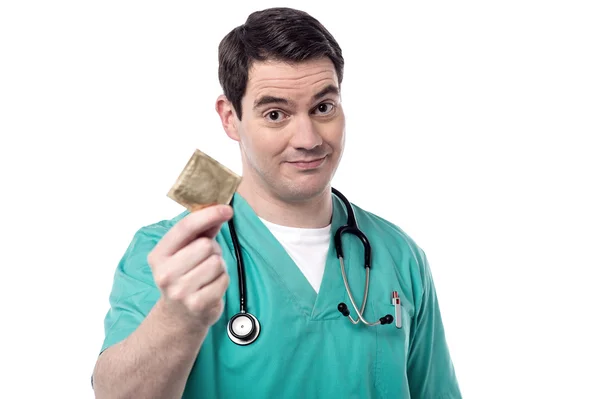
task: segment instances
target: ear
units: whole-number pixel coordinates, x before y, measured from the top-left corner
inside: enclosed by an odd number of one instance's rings
[[[239,142],[240,138],[238,132],[238,126],[239,120],[233,107],[231,103],[225,95],[220,95],[216,101],[215,108],[221,120],[222,125],[227,135],[232,139]]]

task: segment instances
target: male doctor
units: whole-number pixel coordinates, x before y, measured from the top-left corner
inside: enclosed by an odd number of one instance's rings
[[[350,322],[360,317],[351,304],[333,242],[336,231],[348,221],[349,211],[330,185],[344,149],[345,117],[340,98],[344,62],[339,44],[319,22],[304,12],[287,8],[274,8],[250,14],[245,24],[233,29],[219,44],[219,78],[224,92],[215,103],[226,135],[239,143],[243,165],[243,178],[231,206],[217,205],[143,227],[135,235],[116,270],[105,327],[106,337],[92,377],[96,398],[406,398],[455,399],[461,396],[447,345],[431,273],[424,252],[395,225],[354,205],[355,218],[372,246],[369,290],[362,318],[371,323],[390,313],[395,318],[391,323],[371,325]],[[234,221],[245,267],[246,307],[260,322],[260,332],[251,344],[236,342],[228,332],[228,321],[240,311],[240,292],[236,253],[228,220]],[[360,309],[363,298],[366,274],[363,243],[353,235],[342,236],[346,279]],[[393,291],[398,293],[397,309],[391,300]],[[348,304],[347,311],[337,308],[340,302]]]

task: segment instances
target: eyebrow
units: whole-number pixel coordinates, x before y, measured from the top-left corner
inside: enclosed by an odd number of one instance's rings
[[[335,86],[330,84],[313,96],[313,101],[319,100],[320,99],[330,94],[337,95],[339,95],[339,89]]]
[[[283,98],[267,95],[261,97],[255,101],[254,105],[254,109],[261,107],[265,105],[276,104],[281,104],[288,105],[289,101]]]
[[[284,98],[266,95],[257,99],[254,103],[254,109],[261,107],[265,105],[278,104],[289,105],[290,101]],[[313,96],[313,101],[316,101],[330,94],[339,95],[339,90],[336,86],[332,85],[328,85],[323,89]]]

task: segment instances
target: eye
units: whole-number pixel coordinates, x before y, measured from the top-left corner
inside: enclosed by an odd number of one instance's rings
[[[266,115],[269,121],[275,122],[279,122],[283,120],[285,116],[285,114],[281,111],[271,111]]]
[[[333,104],[329,103],[322,103],[317,106],[316,111],[317,111],[321,114],[327,114],[331,113],[334,109],[335,108]]]

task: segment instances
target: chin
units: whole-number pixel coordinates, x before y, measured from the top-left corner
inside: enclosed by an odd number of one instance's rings
[[[292,202],[297,201],[303,201],[310,200],[322,194],[328,187],[329,181],[324,182],[320,181],[318,182],[302,182],[286,185],[278,190],[282,199]]]

